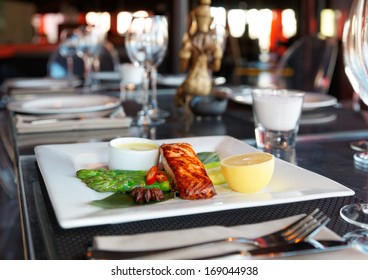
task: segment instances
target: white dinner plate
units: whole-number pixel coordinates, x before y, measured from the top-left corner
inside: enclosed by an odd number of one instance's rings
[[[46,78],[19,78],[9,79],[5,81],[5,87],[9,88],[18,89],[64,89],[69,87],[69,81],[66,79],[61,79],[45,77]],[[81,80],[76,78],[72,80],[72,86],[75,87],[80,85],[81,84]]]
[[[329,95],[317,93],[313,93],[307,92],[304,97],[303,108],[303,110],[309,110],[316,109],[324,107],[328,107],[333,106],[337,104],[337,99],[334,97]]]
[[[12,101],[8,103],[7,108],[12,111],[19,113],[36,114],[79,114],[86,113],[103,112],[113,110],[122,104],[118,98],[100,95],[77,95],[73,96],[67,95],[65,96],[43,97],[27,100],[22,100]]]
[[[186,74],[168,75],[158,74],[157,78],[157,82],[159,85],[176,87],[180,86],[184,81],[187,75]],[[213,77],[213,84],[218,86],[224,84],[226,81],[227,80],[223,77]]]
[[[305,95],[303,105],[303,110],[311,110],[320,108],[325,107],[333,106],[337,104],[337,99],[334,97],[329,95],[317,93],[307,92]],[[235,102],[248,105],[252,105],[253,102],[251,93],[252,91],[252,87],[240,87],[235,89],[228,88],[227,91],[228,97]]]
[[[35,155],[59,224],[64,228],[70,228],[105,224],[124,223],[134,221],[192,214],[268,205],[324,198],[329,197],[347,196],[355,194],[352,190],[332,180],[276,158],[274,175],[270,183],[263,191],[253,194],[244,194],[232,191],[226,185],[216,186],[217,195],[210,199],[193,201],[177,198],[154,204],[133,206],[127,208],[105,209],[90,205],[90,201],[102,199],[112,194],[110,193],[99,193],[89,188],[75,176],[76,170],[101,167],[107,165],[108,157],[108,142],[94,143],[63,144],[55,145],[43,145],[35,147]],[[256,149],[237,139],[227,136],[210,136],[202,137],[156,140],[159,144],[165,143],[186,142],[192,144],[196,152],[211,151],[218,151],[220,158],[241,153],[254,152]]]
[[[300,120],[300,124],[307,125],[323,124],[335,121],[337,118],[337,114],[328,112],[324,112],[314,111],[317,113],[314,113],[314,114],[307,111],[304,111],[302,115]]]

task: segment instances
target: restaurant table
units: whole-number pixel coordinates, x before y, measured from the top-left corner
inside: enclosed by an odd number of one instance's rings
[[[295,151],[288,160],[293,164],[327,177],[355,191],[355,196],[336,197],[281,204],[236,209],[124,223],[63,229],[58,223],[34,154],[34,147],[41,144],[100,142],[123,136],[137,136],[155,139],[165,139],[221,135],[232,136],[254,146],[254,129],[251,106],[229,101],[227,110],[221,118],[197,119],[187,122],[182,119],[183,113],[173,105],[175,89],[160,89],[159,94],[159,104],[161,108],[170,112],[170,117],[163,124],[153,127],[132,127],[120,129],[87,131],[77,131],[48,133],[18,134],[12,122],[13,114],[1,109],[2,118],[8,118],[16,161],[17,189],[19,197],[20,217],[24,243],[24,258],[29,259],[86,259],[86,248],[91,245],[94,235],[119,235],[201,227],[213,225],[231,226],[261,222],[309,212],[318,207],[332,219],[326,226],[341,236],[355,228],[340,218],[339,211],[342,206],[359,201],[368,201],[368,171],[354,163],[353,156],[354,152],[348,144],[352,140],[368,138],[368,128],[362,113],[341,105],[325,108],[319,112],[333,117],[314,123],[308,118],[301,124]],[[128,115],[133,115],[141,106],[133,101],[124,101],[123,106]],[[305,115],[312,113],[307,111]]]

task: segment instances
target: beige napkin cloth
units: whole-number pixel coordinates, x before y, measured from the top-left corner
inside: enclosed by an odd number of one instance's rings
[[[189,229],[157,232],[131,235],[107,236],[96,236],[93,240],[93,247],[97,249],[110,250],[136,251],[143,250],[169,248],[181,245],[181,246],[188,245],[205,241],[217,240],[222,238],[235,237],[242,237],[253,238],[271,233],[289,224],[298,219],[301,215],[256,224],[235,226],[233,227],[213,226]],[[251,249],[256,247],[247,244],[221,243],[222,244],[200,246],[178,250],[175,252],[162,253],[150,256],[143,257],[139,259],[192,259],[206,257],[212,254],[218,254],[232,251],[239,248],[245,250]],[[293,259],[327,259],[331,260],[336,259],[368,259],[368,255],[361,252],[354,248],[348,248],[340,251],[304,255],[293,257]],[[341,240],[339,236],[327,228],[323,228],[315,237],[316,240],[320,239]]]
[[[16,114],[15,117],[15,123],[17,131],[20,134],[33,133],[66,131],[81,130],[104,129],[108,129],[130,127],[132,122],[132,118],[126,116],[123,110],[117,114],[114,114],[114,116],[99,117],[89,118],[69,118],[65,115],[56,115],[40,116]]]

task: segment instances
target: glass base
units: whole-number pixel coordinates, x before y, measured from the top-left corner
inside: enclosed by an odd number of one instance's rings
[[[152,126],[159,125],[165,122],[165,120],[163,119],[159,119],[153,118],[149,111],[140,111],[139,113],[138,111],[137,118],[133,121],[133,125],[142,126]]]
[[[149,110],[149,113],[153,119],[160,119],[167,118],[170,114],[170,113],[166,111],[159,108],[153,108]]]
[[[367,254],[368,254],[368,230],[364,229],[359,229],[348,233],[343,236],[343,240],[344,239],[349,242],[349,244],[353,245],[353,246]]]
[[[352,224],[357,226],[368,230],[368,203],[356,203],[358,204],[353,204],[347,205],[341,208],[340,212],[340,216],[346,221]]]
[[[355,141],[350,143],[350,147],[354,150],[360,152],[368,152],[368,140],[358,140],[360,141]]]
[[[362,169],[368,169],[368,152],[361,152],[354,154],[354,162],[356,166],[361,168]]]
[[[255,130],[255,135],[257,147],[266,151],[283,150],[285,151],[291,149],[295,149],[295,143],[297,134],[297,130],[285,131],[278,131],[268,130],[262,127],[257,127]]]

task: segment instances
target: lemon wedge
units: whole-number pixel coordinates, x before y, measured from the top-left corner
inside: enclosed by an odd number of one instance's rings
[[[256,152],[254,153],[241,154],[228,157],[221,160],[221,168],[225,179],[230,188],[235,191],[245,193],[254,193],[259,191],[266,187],[271,180],[274,170],[275,160],[272,154],[260,152]]]

